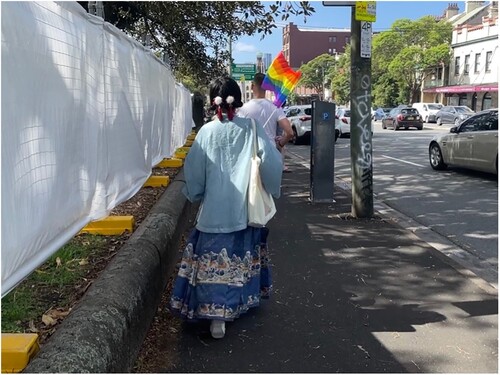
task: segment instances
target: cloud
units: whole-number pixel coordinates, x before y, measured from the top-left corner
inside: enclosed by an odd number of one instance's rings
[[[246,44],[241,42],[237,42],[234,47],[235,51],[240,52],[257,52],[257,49],[255,45],[251,44]]]

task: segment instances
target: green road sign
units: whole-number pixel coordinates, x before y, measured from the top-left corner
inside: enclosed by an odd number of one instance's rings
[[[252,80],[253,78],[256,73],[256,65],[254,64],[233,64],[232,67],[232,78],[236,80]]]

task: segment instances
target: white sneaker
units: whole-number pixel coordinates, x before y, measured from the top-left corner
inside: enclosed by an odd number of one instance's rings
[[[225,334],[225,321],[219,320],[212,320],[211,323],[210,330],[213,338],[223,338]]]

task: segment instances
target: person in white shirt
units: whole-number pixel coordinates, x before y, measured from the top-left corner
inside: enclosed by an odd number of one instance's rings
[[[282,154],[283,160],[284,171],[288,171],[284,163],[285,146],[294,136],[291,125],[282,108],[278,108],[269,100],[265,98],[266,90],[261,87],[263,81],[266,76],[262,73],[256,73],[252,82],[252,90],[254,98],[242,106],[238,111],[237,116],[253,118],[258,123],[262,125],[271,142],[274,142]],[[282,131],[281,136],[277,136],[278,125]]]

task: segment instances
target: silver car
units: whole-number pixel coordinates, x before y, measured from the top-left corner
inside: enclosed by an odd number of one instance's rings
[[[429,159],[431,167],[436,170],[443,170],[449,165],[462,167],[490,173],[498,174],[498,109],[489,109],[478,113],[463,121],[459,126],[455,126],[450,129],[450,133],[434,137],[431,141],[429,147]]]
[[[441,126],[443,124],[453,124],[457,126],[464,120],[475,114],[472,110],[466,106],[445,106],[436,112],[435,116],[437,125]]]

